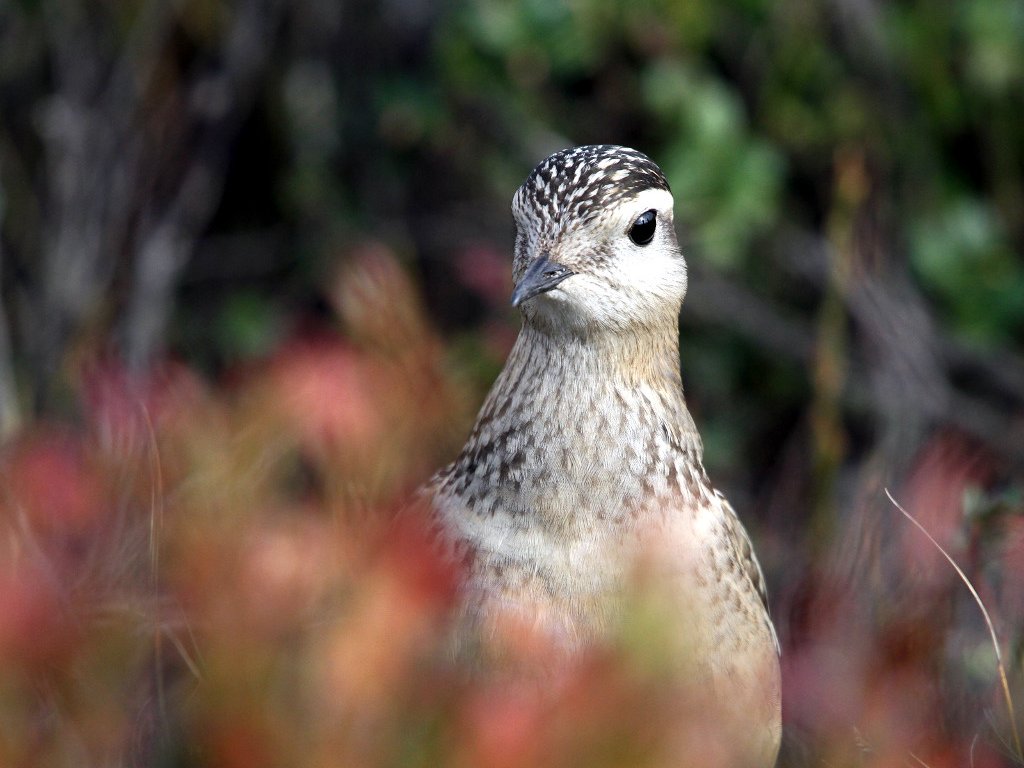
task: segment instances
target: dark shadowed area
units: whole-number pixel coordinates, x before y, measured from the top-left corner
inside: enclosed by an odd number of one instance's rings
[[[704,440],[707,469],[749,527],[764,567],[783,652],[783,766],[1004,766],[1024,763],[1024,376],[1024,9],[1020,1],[596,0],[383,0],[10,0],[0,3],[0,766],[481,766],[676,765],[693,750],[694,720],[659,682],[658,617],[641,598],[619,642],[572,662],[542,700],[498,677],[472,677],[445,657],[444,632],[459,574],[434,556],[415,514],[394,521],[410,492],[457,451],[519,328],[511,296],[511,195],[538,161],[567,145],[610,142],[639,148],[662,167],[677,201],[676,224],[691,273],[680,325],[683,385]],[[886,488],[957,562],[992,616],[998,649],[971,592],[939,550],[886,498]],[[544,642],[515,625],[499,640],[524,662],[545,656]]]

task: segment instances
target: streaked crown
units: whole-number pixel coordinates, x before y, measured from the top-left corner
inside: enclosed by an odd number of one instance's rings
[[[643,153],[627,147],[603,144],[569,148],[553,154],[536,166],[513,197],[513,209],[516,214],[529,213],[541,221],[583,224],[622,199],[633,196],[645,189],[671,190],[661,169]]]

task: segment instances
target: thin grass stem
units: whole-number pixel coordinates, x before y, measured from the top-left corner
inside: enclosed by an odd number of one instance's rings
[[[1018,760],[1024,764],[1024,750],[1022,750],[1015,711],[999,641],[989,613],[980,596],[968,577],[955,561],[920,522],[895,500],[887,487],[884,492],[892,504],[916,527],[923,533],[932,544],[945,558],[955,570],[962,581],[966,585],[984,617],[996,655],[998,671],[1010,722],[1011,730]]]

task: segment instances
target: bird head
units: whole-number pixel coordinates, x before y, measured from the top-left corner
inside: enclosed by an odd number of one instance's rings
[[[512,206],[516,232],[512,304],[521,308],[527,322],[578,331],[623,330],[652,325],[670,317],[675,321],[687,287],[686,265],[679,248],[673,225],[673,198],[663,172],[645,154],[619,145],[592,145],[563,150],[545,159],[534,169],[514,195]]]

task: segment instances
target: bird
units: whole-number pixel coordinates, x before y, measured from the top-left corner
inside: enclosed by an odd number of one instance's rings
[[[514,243],[512,304],[522,312],[522,328],[460,454],[424,486],[431,519],[450,556],[466,564],[461,596],[461,636],[485,633],[504,617],[513,616],[540,630],[568,655],[607,639],[622,611],[622,599],[638,562],[648,563],[663,588],[667,616],[686,638],[679,643],[679,673],[706,695],[728,757],[720,764],[766,768],[775,764],[781,737],[779,642],[769,614],[765,580],[750,539],[732,506],[713,486],[703,466],[703,443],[684,399],[679,356],[679,316],[688,285],[686,264],[674,228],[674,199],[664,172],[644,153],[622,146],[603,144],[566,148],[539,162],[513,196]],[[695,756],[692,765],[711,764]]]

